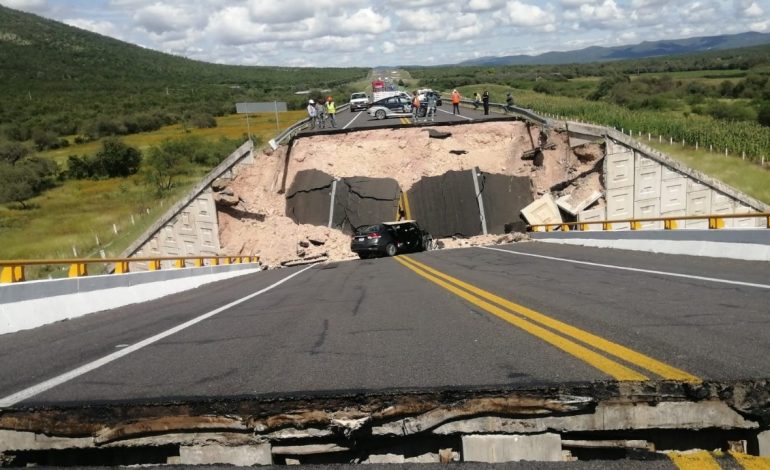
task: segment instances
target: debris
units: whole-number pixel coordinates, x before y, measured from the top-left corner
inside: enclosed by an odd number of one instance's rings
[[[303,248],[308,248],[310,245],[311,244],[307,241],[303,240],[299,242],[298,245]]]
[[[228,187],[231,181],[223,178],[218,178],[212,182],[211,187],[213,191],[218,192],[222,191]]]
[[[505,233],[520,232],[526,232],[526,226],[527,226],[526,222],[520,220],[505,224],[504,227]]]
[[[444,132],[438,131],[434,129],[427,129],[430,138],[441,139],[445,139],[453,135],[449,132]]]
[[[234,195],[229,195],[220,193],[216,193],[214,196],[214,200],[215,204],[227,207],[232,207],[237,205],[241,201],[238,197]]]
[[[586,143],[572,148],[573,152],[580,162],[584,163],[594,161],[603,157],[605,153],[603,148],[600,144],[594,143]]]
[[[312,245],[317,246],[321,246],[325,244],[326,242],[325,240],[310,238],[308,240]]]
[[[563,221],[557,205],[550,194],[546,194],[526,207],[521,212],[522,216],[528,221],[530,225],[563,223]]]
[[[329,258],[327,253],[324,254],[308,257],[290,260],[281,262],[281,266],[287,267],[291,267],[322,262],[328,260]]]
[[[463,155],[469,153],[465,150],[450,150],[449,153],[456,155]]]
[[[556,200],[556,205],[570,214],[575,216],[601,198],[603,193],[600,191],[593,191],[588,197],[583,197],[578,193],[574,193],[570,195],[566,195],[561,197]]]

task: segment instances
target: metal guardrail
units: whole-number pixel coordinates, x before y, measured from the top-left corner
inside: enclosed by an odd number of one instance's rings
[[[310,124],[310,118],[308,117],[297,122],[285,129],[270,141],[269,143],[274,150],[277,146],[283,143],[284,141],[293,137],[299,132]],[[349,103],[346,103],[336,108],[339,111],[343,111],[349,108]]]
[[[69,265],[68,277],[83,277],[88,275],[88,265],[95,264],[114,264],[114,274],[124,274],[130,272],[130,263],[148,263],[148,271],[154,271],[161,270],[161,261],[172,261],[173,268],[186,268],[186,261],[193,261],[193,267],[213,266],[234,264],[255,263],[259,261],[259,256],[183,256],[181,257],[147,257],[125,258],[82,258],[60,259],[22,260],[0,260],[0,283],[13,283],[25,281],[25,267],[33,266]]]
[[[533,232],[539,232],[541,231],[550,232],[557,228],[563,231],[588,231],[591,225],[602,225],[602,230],[607,231],[612,230],[612,224],[629,223],[631,230],[641,230],[643,222],[664,222],[664,230],[673,230],[678,228],[678,221],[695,220],[708,220],[709,224],[709,229],[720,229],[725,227],[725,219],[766,218],[766,228],[770,229],[770,212],[755,212],[757,213],[704,215],[669,217],[638,218],[596,221],[583,221],[528,225],[527,230]]]

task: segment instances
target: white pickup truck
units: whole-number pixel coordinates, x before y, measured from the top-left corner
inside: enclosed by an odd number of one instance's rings
[[[362,92],[356,92],[351,95],[349,103],[350,105],[350,111],[353,112],[360,110],[364,110],[368,108],[369,104],[369,99],[366,93]]]

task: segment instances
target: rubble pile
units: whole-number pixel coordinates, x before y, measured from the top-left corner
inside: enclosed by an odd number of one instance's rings
[[[532,194],[535,199],[549,193],[574,205],[602,189],[600,174],[604,149],[594,143],[570,149],[567,134],[550,130],[543,133],[546,138],[543,142],[540,129],[520,121],[505,121],[452,126],[451,133],[440,127],[432,132],[421,128],[364,130],[342,134],[317,135],[295,139],[287,162],[287,147],[257,155],[253,164],[238,166],[232,180],[215,188],[222,250],[227,253],[259,255],[263,263],[269,267],[298,263],[308,259],[333,261],[357,258],[349,249],[350,237],[337,230],[311,225],[298,225],[285,215],[285,193],[298,171],[316,169],[338,178],[362,176],[395,179],[404,192],[423,177],[442,175],[450,170],[462,171],[478,167],[482,172],[529,177],[532,183]],[[438,245],[446,248],[498,243],[502,234],[461,239],[442,239]],[[530,152],[539,145],[543,161],[522,158],[526,152]]]

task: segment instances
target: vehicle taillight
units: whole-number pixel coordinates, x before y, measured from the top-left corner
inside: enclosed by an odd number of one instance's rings
[[[381,235],[378,233],[371,233],[367,235],[367,239],[377,239],[381,238]]]

